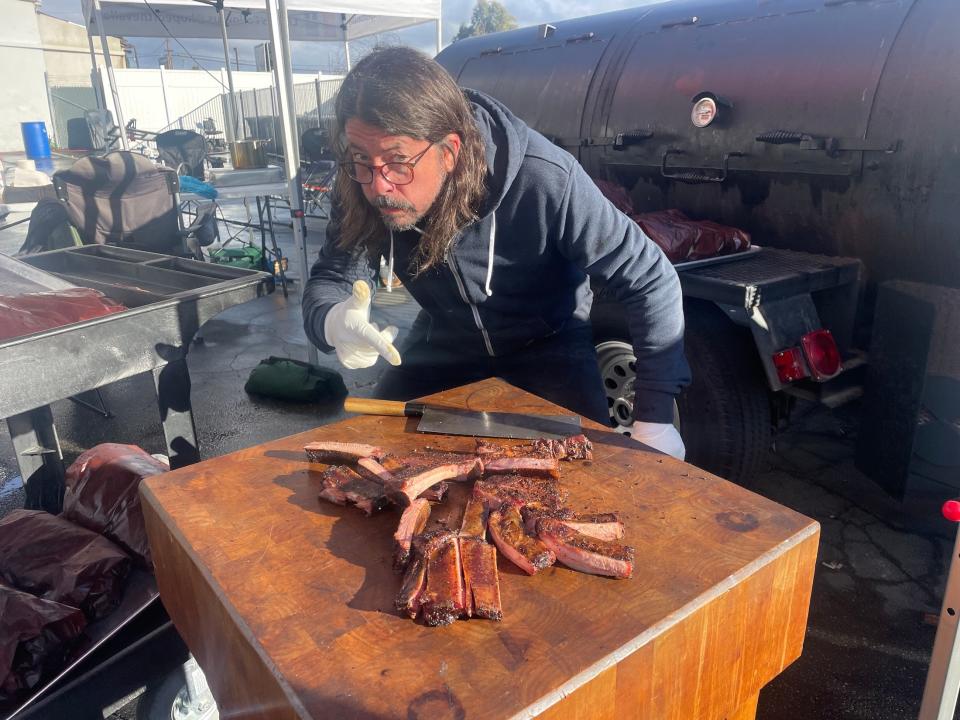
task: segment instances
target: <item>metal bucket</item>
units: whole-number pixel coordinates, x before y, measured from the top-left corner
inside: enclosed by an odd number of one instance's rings
[[[244,169],[263,168],[267,167],[267,160],[265,147],[269,140],[249,139],[232,142],[230,146],[231,161],[234,169]]]

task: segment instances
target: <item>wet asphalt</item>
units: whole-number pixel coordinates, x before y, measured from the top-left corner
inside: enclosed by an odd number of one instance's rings
[[[758,719],[845,718],[868,720],[901,720],[917,716],[956,528],[939,516],[939,504],[953,493],[947,488],[917,484],[903,502],[890,497],[855,469],[853,459],[859,407],[855,403],[833,411],[813,406],[799,407],[789,428],[777,435],[766,469],[750,488],[819,521],[822,533],[804,651],[801,658],[760,693]],[[193,409],[202,455],[209,458],[338,420],[344,415],[339,405],[291,404],[249,396],[242,388],[251,370],[267,356],[307,358],[295,285],[289,300],[277,293],[230,309],[208,322],[189,351]],[[66,462],[99,442],[134,443],[152,452],[165,452],[151,376],[141,375],[100,389],[108,419],[65,399],[52,406]],[[7,432],[0,433],[0,516],[22,504],[18,472]],[[379,292],[374,302],[373,319],[408,330],[418,309],[406,292]],[[379,365],[363,371],[341,371],[350,393],[369,396],[382,370]],[[25,225],[0,233],[0,252],[16,251],[25,232]],[[323,221],[311,221],[308,245],[314,249],[322,239]],[[289,232],[281,232],[281,245],[292,258],[293,250]],[[111,717],[134,718],[134,702]],[[321,356],[321,365],[340,371],[333,356]],[[243,213],[240,206],[227,207],[230,215]]]

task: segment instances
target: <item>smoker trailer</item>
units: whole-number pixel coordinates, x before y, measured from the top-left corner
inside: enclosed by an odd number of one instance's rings
[[[678,267],[685,297],[688,354],[696,379],[678,401],[678,418],[691,462],[744,483],[762,462],[774,427],[785,420],[797,396],[834,406],[863,395],[857,464],[894,493],[904,493],[909,473],[955,484],[960,462],[960,315],[960,239],[954,214],[960,207],[960,143],[954,123],[960,116],[960,48],[954,35],[960,24],[960,3],[935,0],[680,0],[458,41],[437,57],[460,84],[496,96],[533,127],[576,156],[591,175],[627,187],[638,211],[678,208],[693,218],[714,220],[746,229],[762,250],[718,265]],[[631,408],[633,356],[622,313],[599,289],[592,319],[613,422],[625,427]]]

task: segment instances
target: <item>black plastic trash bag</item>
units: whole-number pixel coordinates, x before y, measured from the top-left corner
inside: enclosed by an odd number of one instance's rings
[[[122,597],[124,582],[131,568],[131,560],[118,546],[98,534],[43,511],[19,509],[10,513],[0,520],[0,581],[15,588],[49,600],[80,608],[91,621],[103,617],[116,607]]]
[[[104,442],[83,453],[66,469],[64,502],[61,517],[107,537],[129,553],[140,564],[151,570],[152,563],[138,489],[142,479],[168,471],[168,467],[137,446]]]
[[[64,663],[74,642],[84,629],[86,622],[83,612],[77,608],[37,597],[0,584],[0,700],[11,698],[21,691],[32,689],[45,677],[57,671]]]

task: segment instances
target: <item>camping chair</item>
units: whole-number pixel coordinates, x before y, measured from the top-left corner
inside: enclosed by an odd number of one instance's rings
[[[301,138],[304,159],[303,164],[304,175],[303,186],[304,212],[310,217],[321,219],[330,218],[322,205],[329,197],[337,170],[336,157],[332,150],[329,139],[329,134],[324,128],[310,128],[304,132]]]
[[[160,161],[164,165],[172,169],[179,175],[188,175],[200,180],[204,180],[204,163],[208,154],[206,141],[202,135],[190,130],[176,129],[158,133],[155,140]]]
[[[223,131],[217,129],[215,122],[212,118],[207,118],[196,125],[214,152],[226,152],[227,147]]]
[[[104,153],[116,150],[120,147],[121,129],[114,123],[112,113],[107,110],[88,110],[84,114],[88,129],[92,147],[95,152]]]
[[[192,224],[184,229],[178,198],[179,186],[177,174],[170,169],[158,166],[143,156],[125,151],[117,151],[101,157],[89,157],[78,160],[70,169],[54,173],[53,180],[57,196],[64,205],[70,222],[77,230],[84,244],[106,244],[165,254],[203,259],[202,247],[211,244],[217,236],[214,202],[201,205]]]

